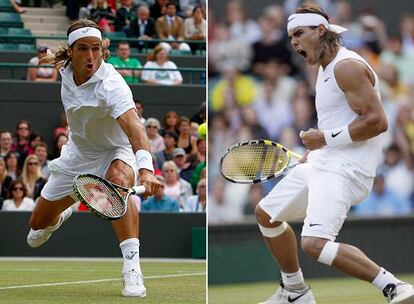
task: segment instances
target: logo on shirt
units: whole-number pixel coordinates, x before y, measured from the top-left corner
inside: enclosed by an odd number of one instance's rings
[[[309,226],[311,227],[316,226],[320,226],[321,224],[314,223],[310,223]]]
[[[332,77],[329,77],[325,79],[324,82],[326,82]]]
[[[344,131],[342,130],[336,133],[333,133],[331,134],[332,138],[336,137],[337,136]]]

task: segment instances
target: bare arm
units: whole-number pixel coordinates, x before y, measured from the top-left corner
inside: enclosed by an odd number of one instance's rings
[[[131,109],[121,115],[121,116],[116,119],[127,136],[132,147],[134,154],[139,150],[145,150],[150,152],[150,146],[148,138],[146,134],[145,129],[139,119],[136,109]],[[160,184],[151,171],[143,168],[139,170],[139,176],[141,184],[145,186],[147,190],[146,194],[149,195],[155,194]]]
[[[374,86],[375,79],[373,74],[364,63],[351,59],[340,61],[335,67],[335,77],[339,86],[343,91],[349,104],[352,109],[358,116],[355,120],[350,123],[348,127],[350,137],[354,142],[367,140],[380,134],[386,131],[388,127],[387,119],[378,96],[375,91]],[[318,149],[326,145],[326,142],[322,131],[315,129],[310,129],[307,131],[301,132],[300,136],[304,144],[308,149],[313,150]]]
[[[353,141],[361,141],[369,139],[378,135],[386,131],[388,127],[387,119],[379,98],[376,93],[374,87],[374,76],[367,66],[361,62],[354,60],[345,60],[336,64],[335,71],[335,76],[340,87],[344,92],[350,106],[358,116],[349,126],[349,132]]]

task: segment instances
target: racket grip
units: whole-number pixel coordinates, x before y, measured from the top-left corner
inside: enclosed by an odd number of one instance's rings
[[[135,186],[131,188],[134,190],[135,194],[141,194],[146,192],[146,189],[144,185],[138,185],[140,186]]]

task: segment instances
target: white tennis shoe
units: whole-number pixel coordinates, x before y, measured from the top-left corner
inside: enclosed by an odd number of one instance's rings
[[[411,285],[407,283],[403,282],[396,284],[389,284],[384,288],[383,292],[384,296],[386,296],[389,303],[392,304],[414,304],[414,287]]]
[[[27,242],[30,247],[35,248],[40,246],[46,242],[49,239],[53,232],[60,228],[60,227],[63,223],[65,221],[72,215],[72,208],[70,207],[66,209],[60,214],[60,219],[58,224],[52,227],[48,227],[44,229],[35,230],[31,229],[27,237]]]
[[[128,297],[145,297],[146,295],[146,289],[144,285],[143,275],[137,272],[133,269],[123,274],[122,273],[122,278],[124,286],[123,293],[122,291],[123,296]]]
[[[277,292],[264,302],[258,303],[259,304],[313,304],[317,304],[311,289],[308,285],[304,290],[293,290],[286,287],[282,282],[280,288],[276,291]]]

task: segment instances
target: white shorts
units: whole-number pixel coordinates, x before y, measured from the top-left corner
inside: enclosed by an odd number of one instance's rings
[[[344,164],[338,166],[335,171],[330,169],[330,171],[318,169],[307,163],[295,166],[272,190],[269,194],[260,201],[259,205],[271,218],[270,222],[281,221],[288,221],[305,218],[301,236],[310,236],[323,238],[334,241],[338,234],[344,222],[350,207],[360,202],[366,197],[372,188],[373,178],[357,173],[348,166]]]
[[[114,149],[99,153],[97,153],[92,157],[86,157],[79,152],[75,147],[69,147],[65,145],[59,158],[54,160],[49,163],[49,167],[51,174],[41,193],[42,197],[49,201],[56,201],[73,194],[73,180],[76,175],[84,173],[93,174],[102,177],[104,177],[112,162],[116,159],[120,159],[132,168],[136,179],[137,175],[137,170],[135,157],[130,146],[123,146],[114,148]]]

